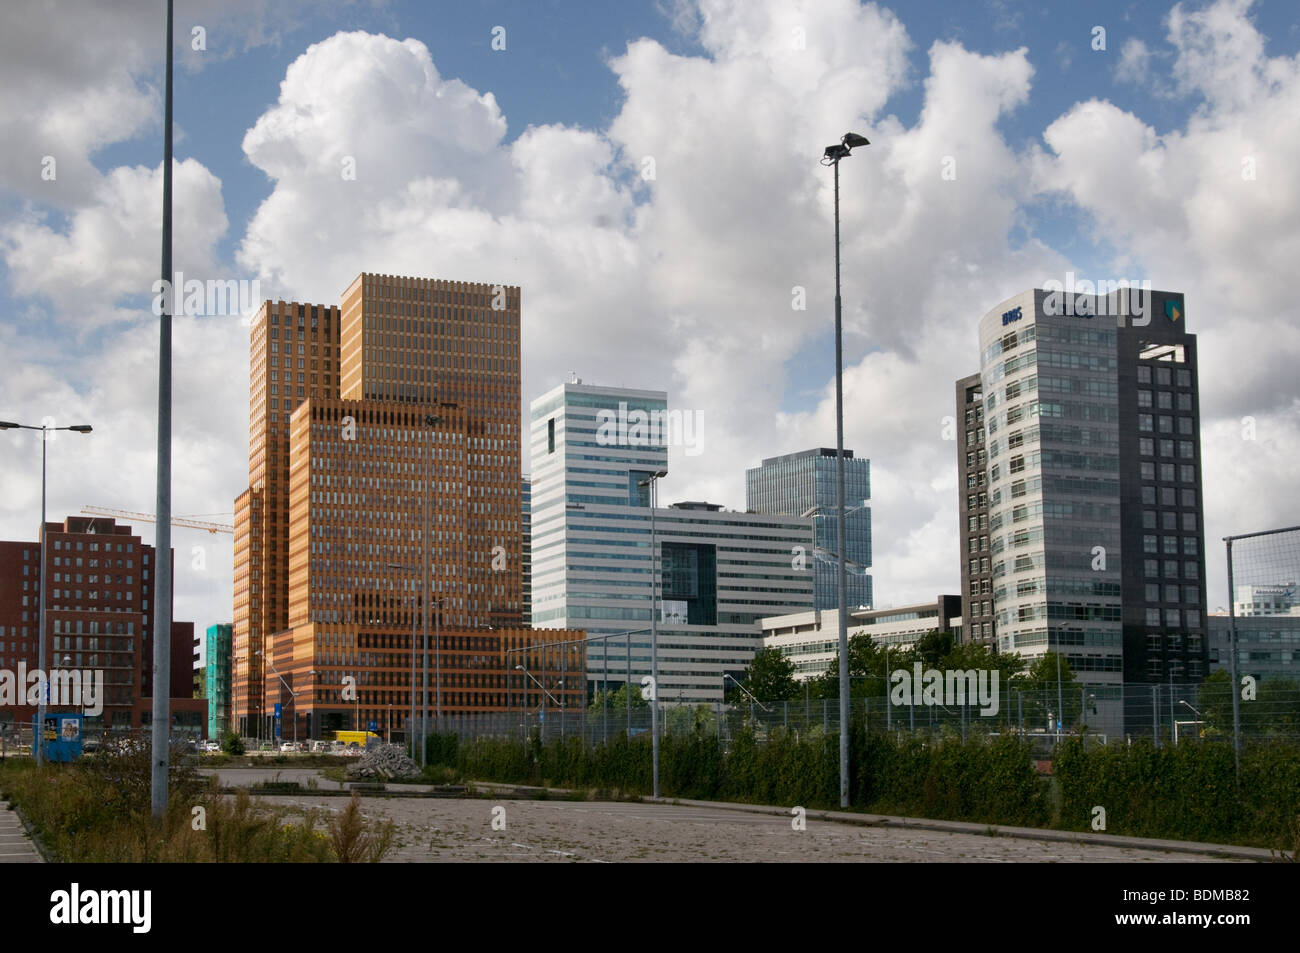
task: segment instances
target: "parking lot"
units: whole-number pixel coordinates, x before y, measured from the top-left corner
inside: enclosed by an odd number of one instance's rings
[[[1041,840],[976,833],[865,825],[807,818],[804,830],[795,830],[790,815],[757,813],[721,806],[550,800],[517,800],[502,798],[361,798],[362,810],[368,817],[389,819],[397,826],[400,846],[387,860],[391,862],[558,862],[758,862],[1068,862],[1191,863],[1222,862],[1222,858],[1150,847],[1090,843],[1080,840]],[[306,787],[311,779],[324,791],[347,786],[321,777],[315,768],[205,768],[226,786],[249,786],[270,780],[295,781]],[[343,798],[306,794],[274,797],[274,803],[334,812],[346,806]],[[402,785],[403,791],[425,787]]]

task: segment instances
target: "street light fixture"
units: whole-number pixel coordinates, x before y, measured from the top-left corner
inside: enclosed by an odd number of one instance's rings
[[[836,413],[837,453],[836,462],[838,549],[837,587],[838,591],[840,723],[839,738],[841,807],[849,807],[849,674],[847,624],[847,585],[845,559],[846,544],[844,441],[842,317],[839,204],[839,161],[850,155],[852,149],[871,144],[864,136],[850,132],[843,135],[839,143],[826,147],[821,162],[834,168],[835,295]]]
[[[535,677],[521,664],[516,664],[515,669],[521,672],[529,679],[536,684],[542,693],[540,702],[541,706],[541,720],[543,724],[542,730],[544,730],[545,716],[545,698],[550,697],[558,706],[562,704],[545,688],[544,684]]]
[[[297,720],[296,699],[302,690],[295,691],[294,689],[275,668],[272,662],[265,655],[264,650],[256,650],[254,654],[262,657],[273,674],[275,674],[293,699],[293,722],[294,744],[296,749],[298,743],[297,732]],[[313,675],[317,674],[316,670],[312,670],[304,674]]]
[[[92,433],[92,425],[73,425],[64,427],[36,426],[9,421],[0,421],[0,430],[27,429],[41,432],[42,450],[42,478],[40,540],[40,574],[38,580],[38,620],[39,632],[38,639],[39,669],[45,673],[46,647],[46,599],[45,595],[47,579],[45,530],[46,514],[47,452],[48,433],[61,430],[85,434]],[[45,675],[45,684],[41,687],[37,711],[37,732],[34,757],[36,765],[40,765],[44,726],[45,703],[49,674]]]

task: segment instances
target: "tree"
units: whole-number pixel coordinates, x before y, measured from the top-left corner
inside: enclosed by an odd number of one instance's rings
[[[1234,689],[1230,675],[1226,670],[1220,669],[1211,673],[1203,680],[1197,700],[1198,706],[1206,725],[1206,733],[1230,735],[1233,727],[1232,693]]]
[[[777,648],[766,648],[758,651],[746,670],[742,683],[745,688],[761,702],[785,701],[794,697],[799,690],[794,678],[794,664]]]
[[[596,691],[589,707],[589,712],[597,713],[602,711],[607,701],[610,711],[626,712],[628,705],[628,693],[626,685],[621,685],[616,690],[604,692]],[[631,709],[636,710],[649,708],[649,702],[642,697],[640,685],[635,683],[631,688]]]
[[[1049,651],[1034,661],[1026,672],[1014,678],[1014,686],[1022,692],[1026,725],[1032,727],[1048,724],[1050,712],[1051,730],[1055,731],[1055,723],[1059,720],[1064,731],[1070,729],[1081,716],[1083,708],[1078,687],[1073,684],[1076,677],[1065,656],[1060,655],[1058,668],[1058,653]],[[1058,710],[1063,704],[1064,712]]]
[[[675,705],[667,707],[665,714],[666,729],[669,734],[685,734],[712,735],[717,733],[717,719],[710,705],[702,703],[697,705]]]
[[[226,732],[222,737],[220,743],[221,748],[227,755],[238,756],[245,754],[245,747],[242,739],[238,733],[232,732]]]

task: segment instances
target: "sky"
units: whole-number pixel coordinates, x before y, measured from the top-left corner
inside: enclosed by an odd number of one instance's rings
[[[744,507],[744,471],[769,456],[835,443],[832,178],[821,152],[850,130],[872,141],[841,163],[846,447],[871,460],[875,595],[879,608],[960,591],[953,381],[978,369],[977,320],[1002,299],[1073,272],[1083,278],[1144,280],[1184,295],[1188,330],[1199,335],[1209,609],[1227,604],[1222,536],[1300,523],[1295,481],[1300,420],[1300,325],[1287,281],[1300,257],[1300,17],[1292,0],[1062,3],[979,0],[882,4],[840,0],[660,0],[644,3],[177,0],[175,36],[175,268],[188,278],[249,282],[265,298],[332,304],[362,270],[522,286],[522,424],[529,400],[575,374],[587,383],[658,389],[702,423],[699,448],[673,449],[661,497]],[[151,289],[159,274],[165,3],[161,0],[9,0],[0,14],[0,420],[93,425],[93,435],[59,434],[49,444],[48,514],[56,521],[88,505],[154,511],[158,336]],[[248,316],[235,313],[175,318],[173,513],[226,523],[248,481]],[[176,528],[176,616],[202,627],[231,618],[232,537]],[[0,538],[35,540],[40,515],[40,436],[0,431]],[[154,527],[131,524],[150,543]]]

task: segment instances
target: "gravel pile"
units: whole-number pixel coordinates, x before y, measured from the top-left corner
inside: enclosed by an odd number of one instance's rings
[[[357,762],[348,766],[346,773],[349,778],[362,779],[412,778],[420,775],[420,770],[407,755],[402,745],[372,745]]]

